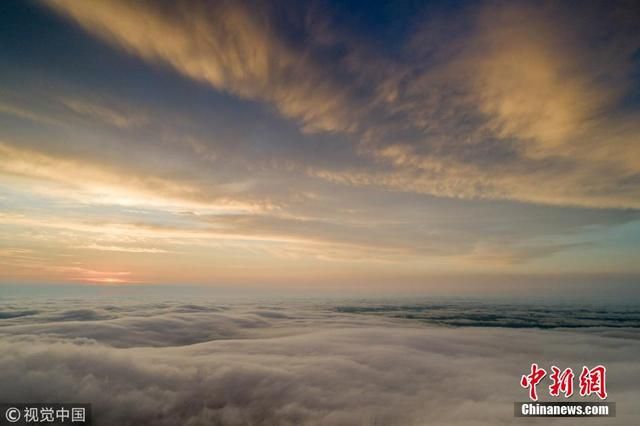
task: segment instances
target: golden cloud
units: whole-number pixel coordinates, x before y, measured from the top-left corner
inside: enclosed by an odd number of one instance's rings
[[[637,113],[622,114],[614,110],[629,86],[630,59],[640,43],[631,18],[616,10],[600,18],[621,21],[610,42],[593,43],[588,37],[590,20],[573,19],[559,4],[489,3],[469,9],[471,27],[459,41],[441,40],[427,29],[442,28],[443,22],[426,22],[405,49],[406,58],[401,61],[386,58],[374,49],[352,47],[341,70],[354,74],[362,86],[372,88],[372,97],[355,98],[351,87],[315,61],[311,51],[293,48],[279,33],[264,8],[250,8],[244,2],[187,3],[177,2],[165,7],[152,2],[45,0],[46,4],[75,21],[91,33],[149,61],[166,64],[189,77],[238,96],[270,103],[285,116],[299,121],[306,130],[342,131],[357,141],[358,153],[374,161],[369,170],[320,170],[312,164],[309,175],[345,183],[359,183],[448,197],[513,199],[526,202],[607,207],[638,208],[638,186],[626,184],[640,172],[640,127]],[[506,150],[511,157],[504,164],[476,162],[470,144],[484,156],[500,159]],[[586,6],[583,15],[600,19],[598,10]],[[379,164],[393,166],[393,171],[375,169]],[[332,39],[324,29],[323,39]]]
[[[87,30],[111,43],[151,61],[167,64],[185,75],[241,97],[271,102],[283,115],[301,120],[307,130],[344,131],[353,128],[345,96],[330,78],[316,72],[310,57],[289,47],[272,29],[268,17],[260,10],[250,9],[240,2],[191,3],[188,9],[184,3],[175,2],[169,10],[164,10],[155,3],[146,1],[104,0],[81,2],[70,0],[45,0],[46,4],[72,18]]]
[[[101,38],[147,60],[167,64],[183,74],[240,97],[272,103],[283,115],[300,121],[306,130],[343,131],[359,140],[359,153],[379,163],[393,166],[394,171],[322,171],[312,166],[309,175],[345,183],[365,182],[371,185],[450,197],[511,199],[536,203],[580,205],[595,207],[638,207],[638,187],[627,184],[640,170],[640,120],[637,113],[622,115],[611,112],[627,89],[630,57],[640,45],[640,37],[614,33],[613,42],[590,46],[584,35],[588,33],[585,23],[567,16],[561,5],[547,4],[535,6],[527,3],[489,3],[470,9],[472,28],[461,40],[443,43],[431,33],[418,31],[413,39],[410,61],[400,63],[366,51],[351,50],[347,69],[375,90],[374,98],[359,102],[329,69],[318,67],[309,52],[295,49],[280,36],[264,9],[249,8],[244,2],[173,3],[169,6],[145,1],[103,0],[84,2],[69,0],[45,0],[47,4]],[[486,144],[487,140],[497,140],[515,156],[502,165],[488,166],[469,157],[467,146]],[[505,153],[494,145],[486,155],[498,158]],[[425,63],[417,46],[427,51],[433,63]],[[398,133],[410,135],[405,143],[396,142]],[[376,108],[384,119],[368,115]],[[427,21],[423,28],[440,28]],[[597,16],[589,7],[585,13]],[[628,18],[621,27],[630,26]]]
[[[6,143],[0,142],[0,175],[6,180],[13,179],[16,184],[26,184],[30,191],[37,192],[39,187],[44,194],[73,199],[81,203],[160,207],[170,210],[178,210],[191,209],[205,211],[262,211],[263,206],[245,203],[222,197],[212,197],[207,200],[201,188],[183,182],[152,176],[136,176],[131,169],[125,172],[83,160],[56,156]],[[26,183],[20,179],[32,180]]]

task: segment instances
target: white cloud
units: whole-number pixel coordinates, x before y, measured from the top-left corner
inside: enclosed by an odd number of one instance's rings
[[[608,367],[610,400],[617,402],[618,416],[606,424],[631,424],[640,416],[636,403],[639,391],[634,379],[640,372],[637,356],[640,347],[637,332],[630,330],[616,333],[496,329],[435,328],[411,322],[342,313],[299,303],[182,304],[178,303],[112,304],[105,302],[79,311],[73,305],[91,306],[84,300],[67,305],[35,304],[32,311],[4,321],[0,367],[0,395],[2,399],[39,401],[46,400],[90,401],[98,424],[152,424],[156,425],[243,424],[315,425],[424,424],[472,425],[477,424],[519,424],[513,416],[513,402],[526,399],[517,380],[532,362],[578,367],[584,364],[603,363]],[[581,424],[567,419],[557,419],[557,425]]]

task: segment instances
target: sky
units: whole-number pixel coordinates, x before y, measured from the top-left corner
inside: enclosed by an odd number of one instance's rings
[[[291,2],[209,1],[42,0],[2,2],[0,20],[0,285],[70,284],[112,286],[160,284],[291,291],[427,292],[432,293],[527,291],[561,288],[572,294],[584,291],[637,293],[640,270],[640,12],[634,1],[601,2],[327,1]]]

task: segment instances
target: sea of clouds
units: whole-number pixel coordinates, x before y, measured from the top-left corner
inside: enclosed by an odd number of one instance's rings
[[[452,327],[413,319],[410,308],[404,317],[397,312],[403,308],[385,309],[394,315],[371,314],[371,304],[315,300],[278,302],[155,301],[86,299],[6,299],[0,303],[0,402],[91,402],[96,425],[446,425],[557,424],[583,424],[579,419],[523,419],[513,417],[513,401],[526,401],[527,393],[518,383],[533,361],[548,369],[552,365],[580,369],[582,365],[607,365],[609,400],[617,403],[617,418],[589,419],[589,424],[639,424],[640,330],[635,327],[613,327],[604,323],[596,327],[542,329],[498,326]],[[538,388],[543,400],[548,398],[548,390]],[[463,321],[465,309],[457,307]]]

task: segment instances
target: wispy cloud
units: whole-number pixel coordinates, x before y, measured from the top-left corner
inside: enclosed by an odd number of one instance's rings
[[[133,170],[121,171],[116,168],[90,162],[84,159],[67,156],[56,156],[34,150],[0,142],[0,155],[3,159],[0,169],[0,173],[39,180],[44,187],[43,192],[74,199],[80,202],[100,204],[116,204],[128,206],[159,206],[169,209],[199,209],[215,211],[237,211],[261,209],[261,206],[239,203],[222,196],[215,202],[215,195],[208,201],[199,188],[184,182],[153,176],[134,175]],[[32,185],[36,190],[38,185]]]
[[[245,98],[263,100],[272,103],[284,114],[301,120],[309,130],[347,130],[352,126],[349,122],[349,111],[344,104],[344,93],[340,92],[330,77],[318,73],[313,64],[313,58],[294,48],[279,36],[268,7],[250,8],[249,4],[242,2],[194,3],[189,5],[176,3],[170,10],[164,10],[151,2],[102,1],[95,3],[80,3],[61,0],[53,0],[46,3],[70,16],[89,31],[117,45],[146,59],[166,63],[185,75]]]
[[[85,116],[99,120],[111,125],[121,128],[128,128],[143,125],[146,121],[146,117],[138,112],[126,109],[114,107],[103,103],[94,101],[90,102],[80,99],[69,98],[61,101],[64,105],[72,111],[80,115]]]
[[[72,18],[89,31],[147,60],[167,63],[185,75],[236,95],[269,103],[307,129],[344,132],[359,143],[358,152],[371,162],[363,171],[334,170],[311,174],[316,177],[343,176],[333,182],[366,182],[371,185],[443,196],[512,199],[538,203],[637,208],[638,188],[623,184],[638,173],[637,114],[617,112],[616,107],[631,84],[630,75],[632,56],[640,41],[622,4],[612,9],[590,4],[576,18],[562,5],[533,6],[526,2],[509,4],[493,3],[464,8],[458,15],[433,15],[417,27],[401,58],[386,58],[363,43],[352,42],[348,32],[321,24],[324,17],[308,10],[308,20],[297,29],[309,35],[304,49],[294,47],[280,31],[269,7],[251,10],[243,3],[222,3],[212,6],[177,4],[165,10],[145,2],[133,4],[116,0],[86,3],[51,0],[46,3]],[[440,28],[444,19],[454,26],[460,22],[466,23],[455,37],[435,35],[429,28]],[[332,50],[347,49],[337,62],[325,62],[316,54],[318,46]],[[393,170],[380,170],[382,164]]]
[[[89,245],[77,247],[83,249],[106,251],[126,252],[131,253],[168,253],[167,250],[150,247],[151,248],[143,247],[121,246],[108,245],[92,244]]]

